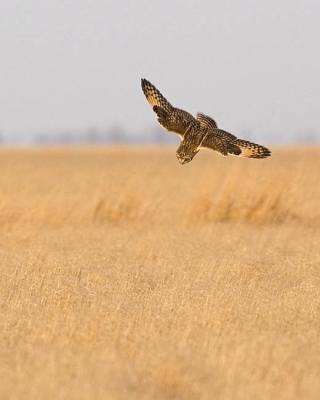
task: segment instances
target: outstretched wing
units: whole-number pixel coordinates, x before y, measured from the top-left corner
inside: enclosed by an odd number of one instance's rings
[[[173,132],[183,135],[191,122],[195,121],[194,117],[186,111],[173,107],[168,101],[160,92],[155,86],[145,79],[141,79],[141,83],[142,89],[148,102],[152,106],[153,110],[157,115],[158,122],[166,129]]]
[[[201,147],[208,148],[217,151],[226,156],[229,154],[249,158],[265,158],[271,155],[271,151],[265,147],[248,141],[239,139],[235,136],[230,133],[220,129],[210,129],[201,144]]]
[[[145,79],[141,79],[141,86],[146,98],[150,105],[154,108],[154,106],[158,107],[162,109],[167,112],[171,112],[173,111],[173,107],[168,101],[161,93],[152,83]]]
[[[204,139],[201,144],[202,149],[203,148],[208,148],[216,151],[220,153],[225,156],[227,156],[229,151],[231,151],[231,146],[229,145],[229,141],[236,139],[236,137],[222,130],[215,128],[217,129],[209,129]],[[232,151],[237,152],[237,148],[233,148]],[[230,137],[227,136],[230,135]]]
[[[266,158],[270,156],[271,156],[271,151],[267,148],[261,145],[244,140],[240,139],[237,139],[234,143],[233,145],[238,147],[240,150],[240,154],[237,154],[241,157],[252,158],[260,158],[258,159]]]

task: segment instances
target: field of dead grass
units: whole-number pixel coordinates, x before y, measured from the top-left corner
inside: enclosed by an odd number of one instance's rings
[[[250,160],[220,157],[210,152],[202,152],[189,165],[179,166],[172,148],[55,149],[1,149],[0,154],[0,228],[1,232],[0,309],[0,399],[209,399],[319,399],[320,393],[320,148],[276,148],[269,160]]]

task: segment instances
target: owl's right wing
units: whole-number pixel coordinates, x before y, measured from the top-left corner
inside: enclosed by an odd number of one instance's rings
[[[152,83],[145,79],[141,79],[141,86],[147,100],[154,110],[154,107],[158,107],[169,113],[173,111],[174,108],[168,101],[161,93]]]
[[[161,93],[152,83],[145,79],[141,79],[141,86],[148,103],[152,106],[153,110],[157,115],[157,119],[160,124],[166,129],[173,132],[177,133],[182,136],[185,132],[191,122],[195,121],[194,117],[186,111],[173,107],[165,97]]]

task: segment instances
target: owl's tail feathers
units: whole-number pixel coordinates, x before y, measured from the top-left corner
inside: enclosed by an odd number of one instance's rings
[[[145,79],[141,79],[141,86],[146,98],[150,105],[154,108],[154,106],[160,107],[164,110],[168,112],[172,111],[173,107],[161,93],[152,83]]]
[[[233,154],[241,157],[250,158],[256,158],[260,159],[265,158],[271,156],[271,151],[267,148],[258,144],[253,143],[248,141],[239,139],[236,139],[230,143],[230,152],[228,148],[228,153]]]

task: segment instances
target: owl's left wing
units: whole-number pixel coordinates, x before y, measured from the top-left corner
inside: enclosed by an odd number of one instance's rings
[[[208,148],[219,152],[223,155],[227,156],[229,154],[247,158],[252,158],[261,159],[269,157],[271,155],[271,151],[267,148],[259,144],[254,143],[246,140],[239,139],[234,135],[230,133],[220,129],[210,129],[201,144],[201,147]]]

